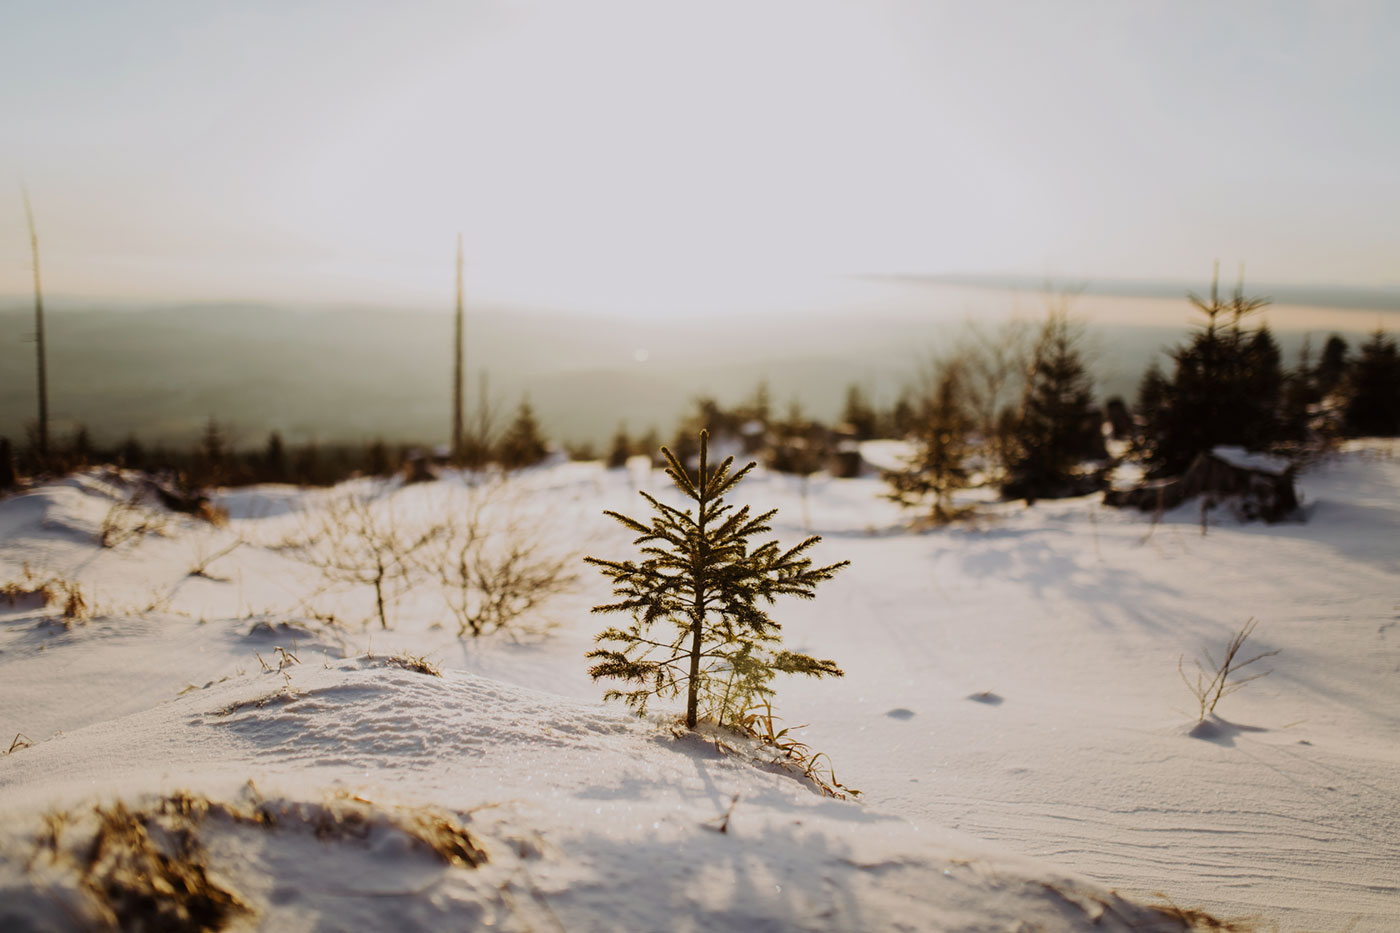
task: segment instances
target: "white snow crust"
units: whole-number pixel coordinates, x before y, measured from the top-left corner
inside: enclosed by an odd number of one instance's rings
[[[1292,465],[1286,458],[1260,452],[1248,451],[1241,446],[1219,445],[1211,449],[1211,455],[1236,468],[1255,471],[1280,476],[1287,472]]]

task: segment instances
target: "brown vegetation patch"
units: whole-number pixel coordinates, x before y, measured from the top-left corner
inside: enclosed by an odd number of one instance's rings
[[[1148,909],[1170,919],[1180,921],[1185,929],[1197,933],[1254,933],[1261,928],[1258,921],[1253,918],[1220,919],[1201,909],[1179,907],[1164,895],[1159,893],[1155,895],[1167,903],[1163,905],[1150,905]]]
[[[440,668],[425,656],[418,656],[406,654],[399,654],[384,659],[385,665],[397,666],[406,670],[433,676],[442,677]]]
[[[250,909],[237,894],[212,878],[197,834],[208,805],[193,806],[193,799],[183,795],[164,799],[152,808],[132,810],[120,800],[109,807],[98,805],[79,818],[66,813],[48,814],[36,842],[35,860],[46,854],[52,864],[62,865],[76,874],[78,887],[85,893],[98,927],[109,929],[154,931],[217,930]]]
[[[308,831],[324,842],[368,839],[377,832],[400,833],[444,865],[472,869],[485,863],[488,856],[466,829],[461,816],[427,807],[386,807],[344,791],[317,802],[265,800],[250,781],[241,800],[230,804],[180,790],[140,806],[120,801],[76,811],[55,811],[43,815],[28,868],[32,873],[45,866],[72,877],[73,886],[82,894],[88,914],[85,925],[101,929],[155,931],[217,931],[254,909],[210,866],[201,836],[211,820],[260,828],[269,832]]]
[[[55,605],[60,608],[60,617],[65,628],[76,622],[86,622],[94,615],[94,609],[78,583],[56,575],[39,576],[26,565],[20,578],[0,584],[0,596],[9,606],[25,608],[43,608]]]

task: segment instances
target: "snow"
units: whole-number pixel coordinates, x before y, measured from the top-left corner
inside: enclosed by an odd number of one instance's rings
[[[900,440],[880,439],[859,442],[859,449],[862,460],[878,470],[894,472],[907,469],[916,452],[914,446],[908,442]]]
[[[284,816],[276,829],[212,815],[198,829],[212,870],[250,906],[253,928],[748,929],[1180,929],[1143,905],[1170,903],[1293,930],[1390,930],[1400,926],[1400,615],[1400,448],[1391,443],[1353,444],[1299,474],[1308,521],[1267,527],[1212,514],[1204,532],[1194,502],[1160,518],[1103,508],[1092,498],[1023,505],[982,502],[975,524],[915,533],[875,480],[797,479],[758,471],[737,490],[756,504],[780,509],[774,532],[784,541],[819,532],[816,560],[853,562],[812,601],[778,606],[788,646],[840,662],[842,681],[780,681],[777,709],[798,738],[831,757],[837,779],[864,792],[858,804],[824,797],[791,773],[753,763],[742,741],[679,731],[666,712],[641,720],[601,698],[582,657],[602,623],[586,611],[606,595],[606,581],[586,573],[521,635],[462,640],[429,586],[394,594],[391,630],[366,625],[373,599],[364,588],[330,588],[282,546],[333,493],[271,486],[222,494],[231,521],[220,529],[174,514],[114,549],[94,543],[124,494],[120,478],[90,473],[0,501],[0,583],[56,577],[80,583],[95,615],[67,626],[35,601],[0,602],[0,728],[34,742],[0,758],[0,929],[84,927],[85,895],[69,869],[34,856],[44,815],[122,800],[135,808],[185,790],[228,808],[271,807]],[[671,499],[661,472],[561,463],[517,475],[504,506],[549,525],[553,539],[604,557],[629,555],[630,536],[600,511],[643,512],[638,488]],[[1249,617],[1260,620],[1246,650],[1280,650],[1266,676],[1225,699],[1203,723],[1175,668],[1224,645]],[[490,858],[477,868],[436,860],[401,827],[427,812],[457,819]],[[453,476],[388,492],[385,507],[410,524],[463,506],[473,490]],[[337,806],[360,814],[363,835],[321,838],[312,828]],[[391,658],[426,654],[442,677],[405,669]]]
[[[1287,472],[1291,467],[1291,463],[1286,458],[1259,452],[1253,452],[1237,446],[1219,445],[1211,449],[1211,455],[1238,469],[1250,470],[1280,476]]]

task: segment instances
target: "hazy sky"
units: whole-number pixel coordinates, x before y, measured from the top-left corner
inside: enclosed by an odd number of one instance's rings
[[[672,2],[531,4],[470,2],[4,0],[0,5],[0,294],[25,294],[30,274],[20,184],[28,185],[39,224],[46,288],[55,295],[375,301],[420,305],[450,302],[455,233],[464,233],[473,294],[599,306],[644,304],[681,291],[693,297],[840,272],[1006,272],[1076,276],[1204,279],[1214,258],[1261,281],[1396,285],[1400,236],[1400,4],[1249,2]]]

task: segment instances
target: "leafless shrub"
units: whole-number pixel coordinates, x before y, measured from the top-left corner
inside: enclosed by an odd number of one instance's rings
[[[101,547],[111,549],[130,541],[138,542],[148,534],[164,534],[168,523],[168,517],[147,508],[144,504],[142,491],[138,489],[118,496],[110,506],[102,521],[98,534],[98,540]]]
[[[337,494],[303,516],[300,534],[286,543],[286,550],[302,561],[320,570],[329,581],[341,584],[369,586],[373,590],[377,617],[383,629],[389,629],[388,605],[410,586],[420,567],[415,555],[440,531],[434,527],[418,533],[410,532],[396,516],[392,494],[375,495],[354,491]]]
[[[453,502],[438,510],[444,517],[424,550],[424,566],[440,582],[446,603],[458,622],[458,636],[477,636],[507,629],[518,629],[523,620],[547,601],[569,590],[575,584],[577,555],[558,546],[543,520],[529,517],[507,480],[471,487],[464,503]]]
[[[230,554],[246,543],[244,539],[239,537],[224,547],[212,553],[206,553],[202,542],[196,546],[196,561],[188,572],[188,576],[205,578],[222,582],[227,582],[225,578],[216,578],[209,573],[208,568],[216,561]]]
[[[1267,670],[1243,677],[1230,678],[1246,667],[1265,658],[1279,654],[1281,649],[1263,652],[1245,660],[1239,660],[1244,643],[1254,630],[1257,622],[1251,617],[1230,640],[1222,660],[1218,664],[1208,650],[1204,651],[1206,664],[1197,659],[1194,682],[1184,671],[1184,656],[1179,659],[1178,668],[1180,676],[1199,703],[1199,717],[1202,721],[1211,713],[1222,698],[1235,692],[1248,683],[1272,672]]]
[[[1015,451],[1010,425],[1022,394],[1032,355],[1035,328],[1032,322],[1018,317],[993,326],[973,320],[968,321],[951,357],[962,365],[966,403],[973,418],[975,431],[982,439],[985,465],[992,481],[1000,481]],[[921,376],[927,387],[937,367],[929,366]]]

